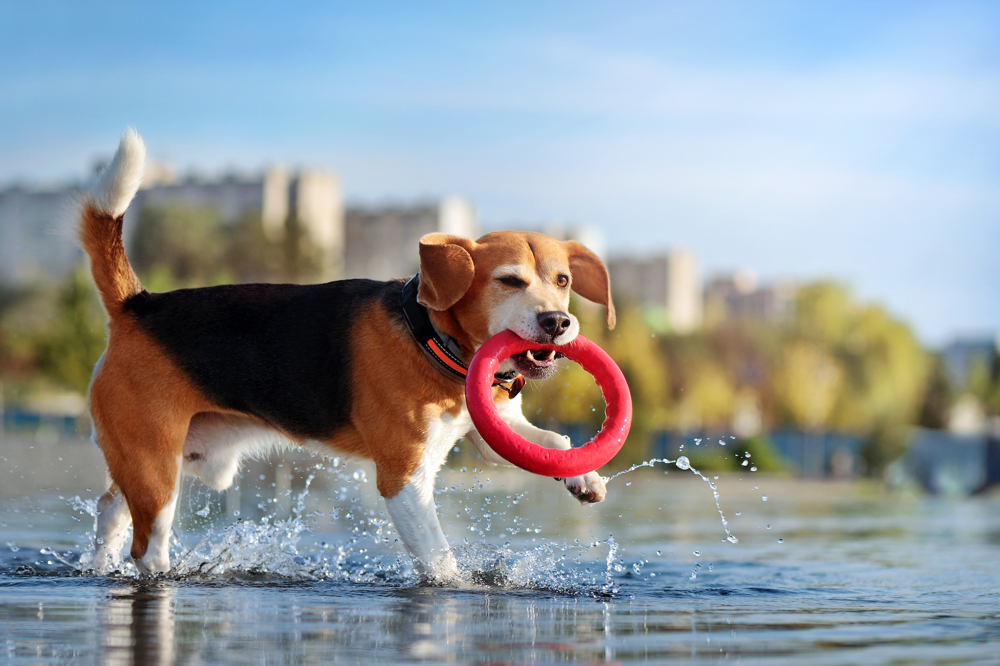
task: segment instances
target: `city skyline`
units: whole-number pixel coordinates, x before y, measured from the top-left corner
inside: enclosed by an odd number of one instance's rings
[[[703,276],[748,265],[763,279],[839,279],[913,324],[924,342],[937,346],[955,336],[993,335],[1000,326],[1000,187],[997,180],[1000,141],[999,10],[988,3],[768,4],[634,4],[613,10],[595,5],[520,6],[497,12],[444,4],[422,11],[390,3],[380,12],[348,6],[303,6],[287,12],[247,3],[238,15],[221,6],[180,3],[168,9],[103,6],[82,8],[58,4],[4,7],[0,118],[8,129],[0,139],[0,182],[54,183],[87,174],[94,159],[109,155],[125,125],[137,126],[154,156],[209,173],[281,162],[332,168],[342,176],[345,201],[411,200],[460,193],[475,202],[484,227],[557,221],[601,228],[612,254],[652,247],[688,247],[703,259]]]

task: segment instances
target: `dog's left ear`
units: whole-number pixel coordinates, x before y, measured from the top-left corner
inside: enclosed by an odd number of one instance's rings
[[[470,253],[474,241],[460,237],[439,233],[432,233],[422,237],[419,242],[420,276],[417,301],[424,306],[437,311],[446,310],[454,305],[465,295],[472,283],[475,273],[474,263]]]
[[[566,241],[570,271],[572,275],[572,290],[587,300],[605,305],[607,309],[607,327],[612,330],[616,324],[616,315],[611,293],[609,274],[603,262],[591,251],[581,244],[575,241]]]

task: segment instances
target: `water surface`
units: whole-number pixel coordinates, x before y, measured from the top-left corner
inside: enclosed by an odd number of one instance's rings
[[[556,482],[517,471],[448,466],[439,479],[440,514],[468,582],[464,589],[420,587],[400,549],[376,493],[371,468],[295,455],[247,466],[238,490],[217,494],[194,482],[186,484],[175,529],[174,573],[143,580],[127,564],[118,575],[99,577],[82,573],[93,531],[93,501],[104,488],[100,454],[88,443],[74,440],[46,442],[8,436],[0,442],[0,658],[10,664],[87,663],[248,663],[628,662],[645,661],[772,663],[998,663],[1000,648],[1000,502],[995,496],[958,501],[890,494],[877,485],[787,480],[747,472],[719,477],[720,506],[738,543],[728,543],[709,486],[688,471],[661,465],[615,478],[605,503],[583,508]]]

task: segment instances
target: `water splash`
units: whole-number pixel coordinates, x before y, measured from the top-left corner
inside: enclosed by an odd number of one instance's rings
[[[408,587],[420,581],[408,559],[396,545],[396,536],[388,519],[369,505],[378,505],[377,497],[365,506],[359,498],[372,489],[369,477],[336,462],[332,465],[300,466],[299,489],[274,490],[275,498],[262,498],[257,508],[268,513],[253,519],[247,512],[233,523],[226,523],[235,512],[218,509],[224,498],[194,482],[182,495],[177,528],[169,541],[172,569],[158,578],[178,580],[282,580],[363,582]],[[619,593],[615,578],[624,571],[619,545],[611,538],[569,544],[534,536],[542,530],[513,511],[529,491],[507,493],[492,487],[490,477],[477,468],[472,479],[436,490],[439,495],[454,495],[460,514],[480,540],[453,545],[462,585],[510,590],[537,590],[606,599]],[[68,553],[43,548],[40,564],[86,573],[95,553],[92,541]],[[70,499],[70,509],[85,519],[96,520],[96,499]],[[112,577],[137,578],[142,576],[126,556]],[[517,535],[531,543],[492,545],[485,540]],[[244,510],[248,493],[267,491],[267,485],[242,488]],[[327,491],[318,496],[310,490],[317,478],[324,482]],[[329,530],[316,519],[329,521],[338,538],[323,542]],[[448,470],[439,478],[447,480]]]
[[[691,465],[689,459],[685,456],[680,456],[675,460],[655,458],[635,464],[628,468],[603,479],[606,485],[618,477],[644,467],[653,467],[656,463],[673,464],[680,469],[690,471],[709,484],[721,522],[726,535],[725,541],[733,544],[738,543],[738,538],[732,534],[728,527],[728,522],[721,508],[719,492],[715,483]],[[697,444],[701,440],[695,440]]]
[[[618,477],[636,470],[643,467],[652,467],[657,463],[674,464],[676,461],[664,458],[663,459],[653,458],[652,459],[633,465],[629,468],[618,472],[609,477],[604,477],[603,479],[606,484]],[[681,458],[687,459],[682,456]]]
[[[453,548],[462,581],[469,585],[506,590],[541,590],[563,594],[604,598],[615,595],[619,592],[613,577],[624,569],[618,555],[618,546],[611,536],[607,540],[571,545],[547,541],[525,550],[479,542],[464,544]],[[590,565],[589,561],[604,548],[608,549],[603,568]]]

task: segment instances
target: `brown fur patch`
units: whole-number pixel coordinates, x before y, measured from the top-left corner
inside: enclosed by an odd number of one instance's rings
[[[89,390],[89,403],[98,442],[104,455],[113,484],[121,491],[127,501],[134,525],[132,556],[139,559],[145,553],[154,521],[172,496],[179,471],[178,464],[191,418],[196,412],[211,410],[211,406],[161,349],[126,318],[118,318],[111,321],[108,348]]]
[[[356,323],[352,333],[353,395],[352,422],[367,451],[355,451],[372,459],[376,464],[378,490],[383,497],[390,498],[397,494],[416,470],[424,455],[429,423],[446,412],[457,416],[464,402],[464,386],[434,370],[403,326],[391,318],[379,302],[356,314]]]
[[[467,239],[439,233],[425,235],[419,242],[419,250],[421,273],[418,295],[418,302],[431,309],[440,311],[450,308],[463,297],[473,280],[476,270],[468,249],[474,244]]]
[[[142,291],[142,287],[127,259],[122,238],[123,215],[116,218],[95,208],[91,203],[85,203],[81,212],[79,228],[79,238],[82,246],[90,260],[91,270],[96,286],[106,310],[112,316],[120,313],[123,302],[128,298]]]

